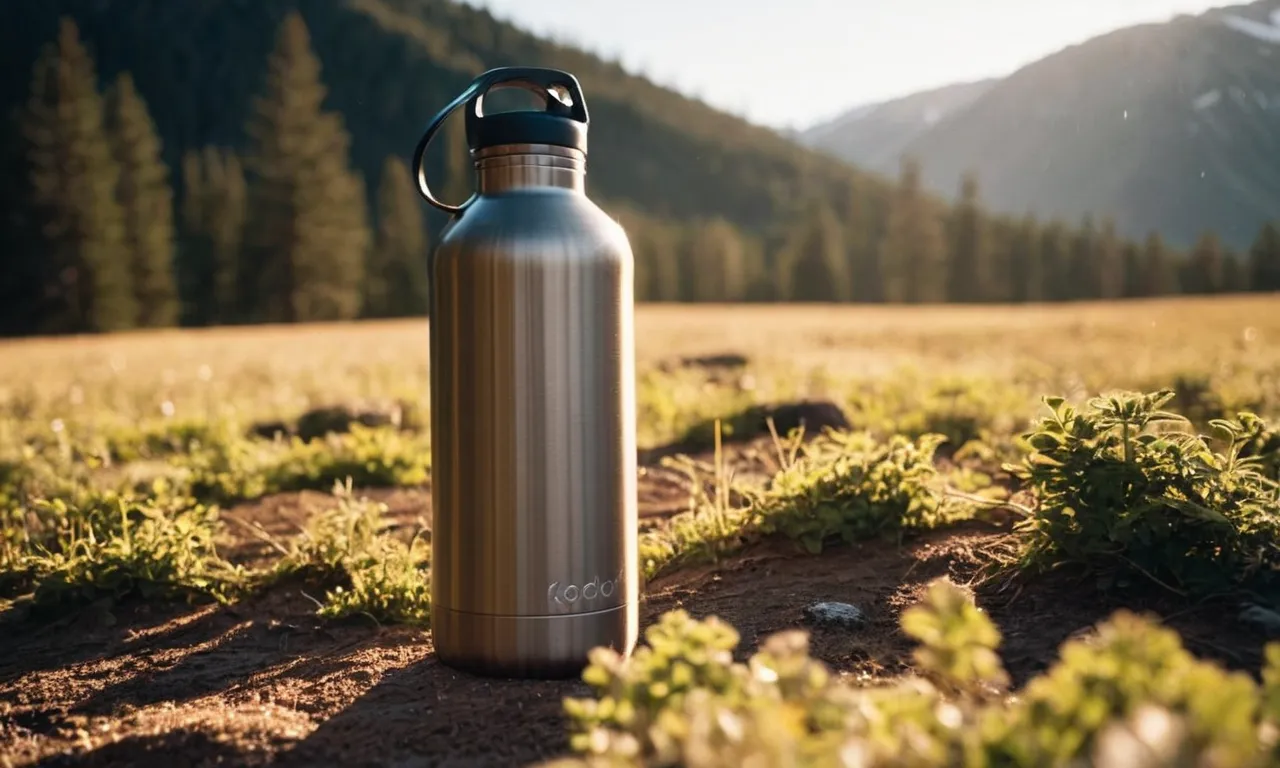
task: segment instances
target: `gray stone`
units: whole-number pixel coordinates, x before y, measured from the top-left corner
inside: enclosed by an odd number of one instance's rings
[[[820,626],[831,626],[849,629],[855,629],[865,625],[867,618],[864,612],[858,607],[850,603],[824,601],[811,604],[803,609],[803,615],[810,622]]]
[[[1273,609],[1254,604],[1246,606],[1241,612],[1238,617],[1242,622],[1254,625],[1269,635],[1275,637],[1280,635],[1280,614]]]

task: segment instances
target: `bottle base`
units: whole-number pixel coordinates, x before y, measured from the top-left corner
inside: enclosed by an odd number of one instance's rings
[[[587,665],[589,651],[598,646],[611,647],[625,655],[632,651],[638,639],[638,606],[634,603],[600,611],[572,615],[516,617],[469,613],[440,607],[433,610],[432,629],[435,651],[439,662],[456,669],[484,676],[539,679],[564,679],[580,675]]]

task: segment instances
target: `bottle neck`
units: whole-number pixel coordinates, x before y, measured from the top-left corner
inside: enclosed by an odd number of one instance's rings
[[[564,189],[581,193],[585,191],[585,154],[578,149],[541,144],[510,144],[484,148],[472,154],[478,174],[478,189],[481,194],[493,194],[522,189],[544,187]]]

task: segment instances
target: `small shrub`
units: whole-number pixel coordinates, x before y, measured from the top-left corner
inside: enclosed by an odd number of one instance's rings
[[[1012,695],[1005,694],[1008,679],[997,655],[999,632],[963,591],[942,579],[931,585],[923,602],[903,613],[902,628],[921,644],[915,656],[923,676],[863,689],[834,678],[821,663],[809,657],[806,634],[792,630],[770,636],[746,664],[732,660],[738,633],[714,617],[699,621],[678,610],[664,614],[646,633],[646,642],[627,659],[608,649],[596,649],[582,678],[593,688],[594,697],[565,699],[575,756],[545,764],[562,768],[677,765],[716,768],[735,766],[945,766],[1049,768],[1088,765],[1110,768],[1181,765],[1254,767],[1274,764],[1280,679],[1280,643],[1268,647],[1262,687],[1241,673],[1228,673],[1185,652],[1176,634],[1141,616],[1122,612],[1099,625],[1095,639],[1066,642],[1057,664]]]
[[[36,604],[91,601],[99,598],[205,596],[226,600],[246,576],[217,555],[215,541],[222,531],[216,510],[188,498],[170,495],[158,486],[149,498],[106,492],[85,492],[71,500],[60,498],[36,502],[30,518],[31,532],[22,550],[8,557],[12,575],[19,574],[24,578],[9,580],[10,593],[21,587],[32,586]]]
[[[416,537],[408,544],[387,536],[381,536],[361,557],[349,560],[345,565],[350,587],[339,585],[327,594],[317,614],[327,618],[341,618],[354,615],[365,615],[380,623],[395,623],[425,626],[430,622],[431,608],[429,549],[424,542]]]
[[[266,485],[274,491],[283,491],[323,488],[348,480],[357,487],[388,487],[421,485],[428,479],[430,470],[430,447],[425,441],[390,428],[371,428],[353,424],[348,433],[328,435],[325,439],[306,442],[295,439],[286,453],[266,471]]]
[[[942,437],[930,435],[915,442],[898,435],[884,442],[867,433],[828,432],[803,445],[763,489],[740,488],[738,493],[749,501],[745,506],[731,506],[727,490],[722,490],[715,501],[698,497],[696,507],[641,535],[640,560],[648,578],[677,563],[708,562],[762,538],[779,535],[792,539],[808,552],[817,553],[832,542],[850,542],[887,535],[899,538],[907,531],[931,528],[972,514],[972,506],[944,496],[932,457]]]
[[[427,436],[403,433],[391,428],[367,428],[356,424],[347,433],[331,434],[324,438],[308,442],[295,438],[287,443],[242,439],[217,444],[206,450],[182,457],[177,463],[185,470],[191,493],[197,497],[225,503],[285,491],[328,489],[335,483],[349,480],[358,487],[416,486],[426,482],[430,471],[430,449]]]
[[[1091,400],[1082,411],[1057,398],[1045,399],[1050,411],[1025,438],[1032,450],[1022,463],[1009,469],[1032,487],[1039,501],[1035,515],[1021,525],[1026,538],[1025,563],[1037,568],[1064,562],[1080,563],[1098,573],[1103,586],[1126,583],[1131,576],[1148,577],[1176,589],[1205,590],[1228,588],[1255,577],[1271,578],[1280,564],[1280,509],[1276,486],[1260,474],[1257,460],[1241,458],[1241,448],[1259,433],[1260,420],[1243,414],[1240,421],[1214,421],[1214,426],[1226,436],[1227,452],[1214,452],[1203,437],[1183,432],[1157,431],[1156,426],[1185,420],[1159,409],[1172,398],[1172,391],[1144,394],[1123,394]]]
[[[1280,431],[1272,427],[1265,421],[1250,413],[1243,413],[1238,416],[1239,431],[1234,436],[1239,446],[1238,458],[1252,460],[1257,471],[1270,480],[1280,482]]]
[[[382,623],[428,624],[430,617],[429,547],[415,535],[407,545],[385,530],[385,505],[354,496],[349,483],[335,488],[338,503],[334,508],[317,513],[275,568],[275,576],[300,575],[316,578],[331,585],[319,607],[318,614],[328,619],[362,614]]]
[[[944,438],[929,434],[915,441],[896,435],[883,442],[866,433],[828,433],[824,438],[807,447],[801,459],[780,472],[756,503],[755,527],[762,534],[780,533],[798,542],[807,551],[818,554],[831,541],[853,542],[889,534],[899,538],[903,532],[937,526],[970,513],[968,507],[944,498],[935,485],[939,475],[933,464],[934,453]]]

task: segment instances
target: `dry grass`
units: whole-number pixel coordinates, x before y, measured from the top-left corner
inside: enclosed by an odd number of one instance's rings
[[[643,305],[636,312],[637,353],[641,366],[673,356],[739,351],[759,361],[861,376],[911,363],[995,372],[1025,365],[1126,370],[1134,376],[1205,364],[1206,356],[1271,362],[1280,357],[1280,295],[1242,297],[1183,298],[1115,303],[959,307],[955,306]],[[275,403],[341,392],[357,396],[381,396],[387,378],[402,383],[427,376],[427,328],[425,319],[394,321],[127,333],[107,336],[0,341],[0,403],[31,387],[54,399],[73,383],[88,385],[122,377],[140,385],[152,383],[179,393],[193,388],[224,396],[232,382],[272,382]]]

